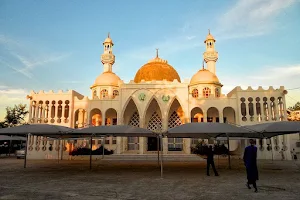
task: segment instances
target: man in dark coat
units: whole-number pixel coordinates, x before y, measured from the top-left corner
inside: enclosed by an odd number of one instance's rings
[[[217,171],[216,170],[214,162],[214,153],[212,147],[213,146],[209,146],[207,154],[207,176],[210,176],[209,171],[210,165],[211,165],[213,170],[215,174],[215,176],[219,176]]]
[[[250,139],[250,146],[247,146],[245,149],[243,158],[247,173],[247,177],[248,181],[246,185],[249,189],[251,189],[250,184],[252,184],[255,190],[256,193],[257,191],[256,180],[258,180],[258,176],[257,161],[257,147],[253,144],[255,144],[255,141],[252,139]]]

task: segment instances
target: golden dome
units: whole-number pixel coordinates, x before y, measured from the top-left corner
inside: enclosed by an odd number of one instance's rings
[[[212,35],[210,33],[210,29],[209,32],[204,42],[205,44],[207,40],[213,40],[215,42],[216,41]]]
[[[94,84],[90,87],[94,87],[100,85],[118,86],[118,85],[119,80],[121,80],[115,73],[111,72],[103,72],[103,73],[99,75],[96,79]]]
[[[157,57],[151,60],[140,68],[136,74],[134,80],[135,83],[139,83],[143,80],[147,81],[158,80],[156,81],[161,81],[165,79],[172,82],[176,79],[177,79],[179,83],[181,81],[179,76],[176,70],[170,65],[169,65],[167,61],[160,58],[159,58],[157,54]]]
[[[213,73],[208,70],[204,69],[202,69],[198,71],[192,78],[190,82],[190,85],[194,85],[204,83],[204,84],[211,83],[221,85],[221,83],[219,81],[218,77]]]

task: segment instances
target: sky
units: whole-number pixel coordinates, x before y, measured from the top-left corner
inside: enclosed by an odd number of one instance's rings
[[[150,0],[146,1],[134,0],[112,0],[108,1],[100,0],[81,1],[41,0],[0,0],[0,121],[4,116],[6,107],[21,103],[28,103],[26,96],[31,91],[68,90],[72,89],[86,96],[92,95],[89,88],[103,69],[100,59],[103,49],[102,44],[109,31],[114,44],[113,52],[117,58],[112,70],[126,83],[133,79],[138,69],[156,55],[156,48],[159,48],[159,56],[164,59],[176,69],[182,80],[189,79],[202,67],[203,52],[205,51],[204,41],[209,29],[216,40],[216,49],[220,55],[216,67],[216,73],[223,86],[222,92],[226,94],[238,85],[243,88],[263,86],[263,88],[284,86],[289,91],[286,96],[287,106],[294,105],[300,98],[300,0],[216,0],[212,1],[204,0]]]

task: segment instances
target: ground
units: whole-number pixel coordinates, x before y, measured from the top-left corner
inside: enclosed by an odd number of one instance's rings
[[[92,170],[89,169],[89,161],[72,160],[70,161],[65,160],[61,161],[53,160],[28,160],[28,164],[26,169],[23,168],[23,159],[9,158],[0,158],[0,199],[32,199],[36,200],[45,199],[52,199],[75,200],[80,199],[89,200],[93,200],[97,199],[102,200],[159,200],[171,200],[176,199],[180,200],[217,199],[226,199],[248,200],[248,199],[265,200],[269,199],[276,200],[286,200],[299,199],[300,193],[300,171],[299,164],[292,161],[258,161],[259,165],[260,180],[258,182],[258,193],[254,193],[254,189],[248,190],[245,185],[246,181],[246,175],[244,167],[241,160],[232,160],[232,170],[228,169],[226,160],[215,161],[220,175],[219,177],[213,176],[213,172],[208,178],[205,171],[205,161],[174,162],[170,161],[164,163],[163,178],[160,177],[160,169],[156,161],[133,161],[101,160],[93,161]]]

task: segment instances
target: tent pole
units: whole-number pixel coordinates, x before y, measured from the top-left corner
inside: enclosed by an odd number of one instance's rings
[[[228,146],[228,159],[229,169],[231,169],[231,164],[230,153],[230,149],[229,138],[228,134],[226,134],[227,138]]]
[[[60,146],[61,139],[60,138],[57,140],[58,145],[57,146],[58,149]],[[60,156],[59,155],[59,151],[60,149],[57,150],[58,153],[57,156],[58,154],[57,159],[58,164],[59,162]]]
[[[61,140],[61,160],[63,160],[64,144],[65,140]]]
[[[160,144],[162,152],[161,152],[160,167],[161,171],[160,169],[161,173],[161,178],[163,178],[163,138],[161,133],[160,137],[160,141],[161,143]]]
[[[26,134],[26,141],[25,150],[24,163],[24,168],[26,168],[27,160],[27,156],[28,142],[28,137],[30,136],[30,132],[29,134]]]
[[[102,159],[104,159],[104,149],[106,137],[103,137],[102,145],[103,149],[102,154]]]
[[[157,136],[157,155],[158,161],[158,165],[159,167],[159,163],[160,159],[159,160],[160,152],[159,154],[160,148],[160,139],[158,135]]]
[[[92,167],[92,140],[93,136],[91,134],[90,141],[90,171]]]

